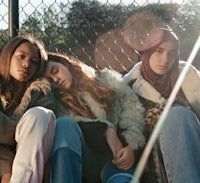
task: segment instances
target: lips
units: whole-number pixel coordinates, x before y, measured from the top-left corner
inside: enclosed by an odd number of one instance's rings
[[[167,68],[167,66],[158,66],[159,69],[166,70]]]
[[[27,76],[29,75],[29,72],[26,70],[22,69],[18,69],[18,70],[22,75]]]
[[[65,82],[65,80],[64,80],[60,82],[59,85],[59,86],[63,87]]]

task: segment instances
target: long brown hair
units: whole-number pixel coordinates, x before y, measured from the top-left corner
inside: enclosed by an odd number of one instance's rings
[[[58,62],[66,66],[69,70],[73,77],[73,82],[72,86],[69,90],[65,91],[64,92],[61,88],[57,93],[61,99],[61,100],[65,106],[77,114],[86,117],[95,118],[94,114],[91,111],[91,110],[85,101],[83,100],[82,95],[84,92],[88,92],[95,101],[99,104],[101,108],[105,110],[106,112],[109,111],[111,105],[115,100],[115,96],[116,98],[114,91],[104,85],[99,81],[95,78],[91,77],[85,72],[83,70],[81,66],[82,62],[77,59],[73,57],[70,57],[66,55],[58,53],[48,53],[48,59],[49,61]]]
[[[1,95],[5,96],[7,100],[10,100],[10,106],[12,109],[8,110],[11,111],[19,104],[26,88],[30,82],[37,78],[41,76],[44,71],[45,64],[47,60],[47,54],[44,48],[43,43],[37,40],[33,37],[29,35],[25,36],[17,36],[13,38],[6,44],[1,53],[0,60],[0,81]],[[38,63],[37,68],[35,73],[32,77],[28,82],[22,83],[22,86],[16,90],[15,86],[13,85],[12,78],[10,75],[10,65],[12,57],[15,51],[22,43],[26,43],[27,42],[34,46],[36,49],[38,53]],[[15,92],[12,91],[15,90]]]

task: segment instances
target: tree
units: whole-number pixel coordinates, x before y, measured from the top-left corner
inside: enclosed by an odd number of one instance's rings
[[[91,0],[85,0],[83,1],[75,1],[71,4],[57,3],[58,6],[55,7],[54,4],[36,11],[32,14],[26,16],[20,28],[19,33],[22,34],[32,34],[37,38],[43,41],[48,51],[57,51],[62,52],[76,56],[82,60],[84,60],[91,65],[94,63],[94,56],[95,42],[101,35],[114,29],[121,29],[123,26],[125,21],[135,13],[142,10],[148,10],[161,20],[163,23],[168,25],[175,30],[181,41],[181,58],[186,60],[199,34],[200,16],[199,10],[200,8],[200,0],[192,0],[180,6],[180,5],[171,3],[165,4],[155,3],[157,4],[148,4],[147,6],[137,7],[133,5],[127,6],[121,3],[114,5],[108,3],[102,4],[100,2]],[[0,50],[3,46],[7,41],[5,34],[6,35],[7,30],[1,32],[2,36],[0,36]]]
[[[178,34],[180,41],[181,45],[181,58],[185,60],[187,59],[197,39],[200,34],[200,1],[198,0],[191,0],[184,6],[180,6],[178,13],[179,16],[178,17],[176,20],[176,27],[174,28],[175,30]],[[193,63],[196,67],[200,69],[200,64],[199,60],[200,56],[200,51],[199,51]]]
[[[7,34],[8,30],[0,30],[0,54],[2,50],[6,43],[7,43],[8,39],[8,35]]]

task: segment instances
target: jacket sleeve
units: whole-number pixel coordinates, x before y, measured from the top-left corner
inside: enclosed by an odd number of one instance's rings
[[[15,143],[15,132],[16,126],[19,120],[19,118],[17,117],[9,117],[2,112],[0,110],[0,144],[4,144],[11,145]]]
[[[37,91],[36,94],[34,94],[30,103],[29,108],[32,107],[37,106],[41,106],[49,109],[55,112],[56,110],[56,100],[55,96],[53,92],[46,94],[44,94],[40,92],[38,93]]]
[[[119,106],[121,106],[121,111],[119,117],[119,127],[125,130],[122,133],[122,134],[126,140],[127,143],[131,145],[133,149],[137,149],[138,147],[142,147],[145,143],[145,139],[143,134],[145,125],[144,116],[144,109],[139,101],[139,100],[135,93],[126,85],[125,87],[122,83],[123,89],[124,87],[123,91],[119,88],[119,90],[116,89],[116,91],[119,103]]]
[[[200,99],[199,95],[200,91],[200,71],[198,70],[193,66],[192,65],[187,73],[185,78],[181,86],[183,91],[185,95],[188,100],[189,104],[190,103],[198,118],[199,120],[200,118]],[[186,63],[182,61],[181,61],[179,66],[180,66],[181,71],[183,69]]]
[[[37,80],[39,81],[35,81],[30,87],[30,91],[33,87],[35,89],[31,91],[31,100],[30,105],[37,106],[42,106],[47,108],[50,109],[55,112],[56,108],[56,100],[55,95],[51,86],[50,82],[44,78],[41,78]]]
[[[14,157],[14,152],[12,150],[5,146],[4,145],[0,145],[0,176],[1,178],[4,174],[8,173],[11,173],[12,171],[12,165]]]
[[[54,94],[51,92],[45,94],[41,91],[32,91],[30,96],[32,97],[26,96],[23,98],[23,102],[20,103],[14,112],[13,116],[19,116],[21,117],[26,111],[27,110],[32,107],[41,106],[49,109],[55,112],[56,108],[56,101]]]
[[[105,78],[102,81],[114,90],[117,96],[117,101],[116,101],[111,114],[110,115],[112,119],[110,120],[121,128],[123,132],[122,133],[127,143],[130,144],[133,149],[138,149],[138,147],[142,147],[145,143],[145,138],[143,133],[145,128],[144,113],[145,110],[140,102],[138,97],[137,96],[126,83],[122,81],[121,75],[112,71],[107,70],[104,74],[106,76],[100,76]]]
[[[52,110],[53,111],[55,111],[56,107],[56,103],[54,93],[52,92],[51,85],[47,79],[43,78],[38,78],[38,79],[32,82],[27,88],[22,98],[20,103],[15,110],[14,113],[15,116],[22,116],[25,112],[28,109],[32,107],[39,106],[45,107]]]

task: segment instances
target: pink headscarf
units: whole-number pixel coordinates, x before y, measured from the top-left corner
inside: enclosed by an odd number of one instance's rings
[[[141,72],[145,80],[149,82],[153,87],[161,93],[163,97],[168,98],[175,84],[179,74],[179,68],[178,70],[179,60],[179,44],[177,36],[170,30],[163,28],[159,28],[152,30],[148,36],[144,45],[144,50],[142,58]],[[170,40],[174,42],[177,46],[177,58],[174,64],[169,72],[162,76],[157,74],[151,69],[149,64],[149,60],[151,56],[158,47],[164,42],[168,41],[169,40]]]

